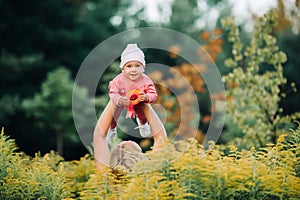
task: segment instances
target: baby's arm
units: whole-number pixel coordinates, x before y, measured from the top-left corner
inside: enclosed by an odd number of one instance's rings
[[[153,83],[149,83],[151,84],[148,84],[146,90],[145,88],[145,93],[144,96],[147,96],[143,98],[147,100],[144,100],[144,102],[150,103],[154,102],[157,98],[157,96],[158,96]]]
[[[130,100],[126,97],[121,97],[118,102],[118,105],[127,106],[130,104]]]
[[[149,102],[149,98],[148,94],[143,93],[145,92],[140,92],[137,100],[139,101],[137,102]]]
[[[122,105],[126,105],[126,99],[120,95],[120,90],[116,81],[114,80],[112,80],[109,84],[109,96],[110,98],[115,104],[119,106]]]

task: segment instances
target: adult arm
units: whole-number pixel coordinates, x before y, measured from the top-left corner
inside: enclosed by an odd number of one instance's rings
[[[163,143],[167,141],[167,136],[166,131],[161,121],[156,113],[150,104],[143,104],[143,109],[146,117],[151,128],[152,134],[154,139],[154,143],[153,148],[154,151],[159,149]]]
[[[109,102],[102,113],[95,127],[94,132],[94,137],[93,141],[94,145],[94,156],[96,167],[99,170],[106,166],[109,166],[110,153],[109,150],[108,145],[105,139],[106,135],[111,123],[114,114],[116,110],[116,105],[110,100]]]

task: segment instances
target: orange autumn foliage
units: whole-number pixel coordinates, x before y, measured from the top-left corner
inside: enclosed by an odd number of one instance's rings
[[[176,45],[171,46],[168,50],[169,50],[169,54],[170,58],[174,59],[177,58],[180,51],[180,48]]]
[[[170,68],[169,72],[170,76],[165,77],[161,72],[157,70],[150,73],[149,76],[153,79],[156,84],[156,88],[159,96],[156,102],[164,107],[168,113],[166,121],[169,124],[173,124],[174,129],[169,133],[169,137],[173,137],[179,134],[181,138],[186,139],[190,137],[196,138],[199,142],[203,141],[205,135],[202,130],[195,130],[195,127],[191,126],[191,122],[196,118],[194,105],[196,104],[198,100],[196,95],[203,94],[207,92],[204,79],[203,81],[201,74],[208,71],[206,63],[215,62],[218,54],[222,52],[223,39],[220,38],[223,32],[221,28],[217,28],[212,31],[205,31],[201,33],[200,38],[204,43],[200,49],[196,52],[201,63],[182,63]],[[169,47],[169,57],[176,60],[181,49],[177,44]],[[220,93],[221,94],[211,94],[211,101],[220,100],[225,101],[225,95]],[[209,114],[202,119],[202,122],[209,123],[210,119]],[[180,91],[179,94],[174,94],[173,91]],[[214,106],[213,102],[211,106]],[[184,116],[180,115],[184,114]]]

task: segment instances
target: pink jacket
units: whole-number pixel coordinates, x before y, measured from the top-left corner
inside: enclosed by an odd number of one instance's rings
[[[142,92],[143,92],[148,95],[149,99],[150,100],[146,103],[151,103],[155,101],[157,98],[157,93],[153,82],[147,75],[143,74],[142,75],[138,81],[134,82],[130,81],[123,73],[121,73],[112,80],[109,84],[109,96],[112,101],[117,105],[118,105],[119,100],[122,96],[126,96],[126,95],[129,91],[137,89]],[[133,115],[131,114],[127,106],[127,116],[131,116]]]

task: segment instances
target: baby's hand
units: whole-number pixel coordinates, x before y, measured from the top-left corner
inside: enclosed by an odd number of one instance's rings
[[[149,99],[148,95],[143,92],[140,92],[138,96],[138,100],[137,98],[138,102],[147,102]]]
[[[129,99],[125,97],[122,97],[120,98],[118,103],[120,104],[118,105],[127,106],[131,103],[130,102]]]

